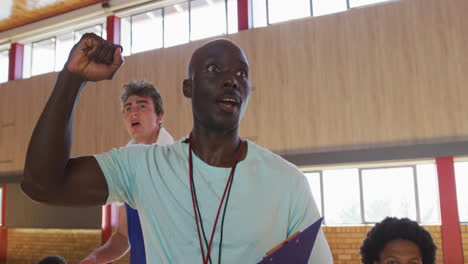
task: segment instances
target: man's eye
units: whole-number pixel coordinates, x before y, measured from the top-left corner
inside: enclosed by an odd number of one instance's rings
[[[219,72],[219,68],[215,65],[211,65],[208,67],[208,71],[215,72]]]
[[[239,71],[235,74],[240,77],[246,77],[246,72],[242,70]]]
[[[124,110],[127,112],[128,112],[132,109],[129,107],[128,107]]]
[[[142,109],[145,108],[145,105],[140,105],[138,106]]]

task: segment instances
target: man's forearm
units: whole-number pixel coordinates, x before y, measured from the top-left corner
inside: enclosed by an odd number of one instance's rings
[[[94,259],[96,263],[100,264],[101,263],[108,263],[117,260],[121,258],[129,251],[130,247],[127,237],[118,232],[114,232],[109,239],[104,245],[97,249],[84,260],[80,264],[94,263],[90,259]]]
[[[86,82],[79,76],[64,69],[59,75],[55,86],[53,90],[34,130],[30,141],[26,157],[23,183],[22,188],[28,195],[33,196],[41,192],[46,192],[66,181],[65,176],[65,170],[70,154],[73,123],[73,112],[80,93]]]

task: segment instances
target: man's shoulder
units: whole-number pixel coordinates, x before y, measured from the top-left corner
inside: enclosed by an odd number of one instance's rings
[[[282,172],[297,173],[301,174],[297,166],[286,160],[279,155],[275,153],[250,141],[246,141],[248,142],[249,152],[251,151],[251,158],[257,162],[261,162],[273,170],[279,170]]]

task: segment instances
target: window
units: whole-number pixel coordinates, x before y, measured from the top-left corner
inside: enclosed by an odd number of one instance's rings
[[[313,194],[314,200],[317,206],[321,216],[323,216],[322,203],[322,190],[321,181],[322,183],[321,176],[321,172],[308,172],[310,173],[305,173],[305,174],[310,186],[312,194]]]
[[[417,178],[417,182],[418,198],[419,206],[420,222],[428,224],[440,224],[440,210],[439,193],[437,173],[437,169],[435,164],[418,164],[416,167]]]
[[[163,28],[162,13],[162,9],[152,11],[141,14],[135,15],[131,17],[131,53],[136,53],[149,50],[163,47]]]
[[[55,71],[59,71],[62,70],[64,65],[68,58],[70,52],[74,44],[74,37],[73,32],[69,32],[58,36],[56,38],[56,48],[55,67]]]
[[[326,225],[338,225],[358,223],[361,223],[360,200],[360,193],[358,174],[359,173],[358,169],[339,169],[335,170],[327,170],[323,171],[324,213]]]
[[[281,0],[268,0],[268,15],[269,23],[275,23],[289,20],[294,19],[306,17],[311,15],[310,0],[290,0],[286,2]],[[330,1],[332,0],[325,0]]]
[[[226,0],[194,0],[190,2],[190,10],[191,40],[196,40],[218,35],[225,34],[227,30],[226,17]]]
[[[29,43],[24,45],[23,56],[23,78],[27,78],[31,77],[32,59],[32,43]]]
[[[86,33],[93,33],[105,39],[106,39],[106,34],[103,34],[103,29],[105,29],[105,26],[98,24],[100,25],[97,25],[85,28],[75,31],[74,32],[74,43],[78,43],[82,36]]]
[[[388,1],[390,0],[291,0],[287,1],[277,0],[251,0],[253,25],[254,28],[266,26],[270,24],[311,16],[318,16],[345,11],[350,8],[373,4]]]
[[[148,12],[121,18],[121,43],[124,48],[124,56],[143,51],[165,47],[170,47],[196,40],[228,33],[234,33],[238,31],[237,16],[237,0],[193,0],[189,1],[185,1]]]
[[[32,60],[31,62],[32,66],[31,71],[31,75],[37,75],[45,73],[54,71],[55,51],[55,38],[51,38],[36,42],[32,44]]]
[[[310,185],[316,203],[322,216],[324,216],[324,223],[328,225],[340,225],[363,224],[379,222],[387,216],[406,217],[425,224],[440,224],[440,215],[436,167],[434,163],[423,163],[388,167],[371,167],[359,168],[327,169],[305,173]],[[466,184],[464,188],[468,188],[468,175]],[[468,199],[466,199],[466,208],[468,208]],[[466,167],[468,173],[468,161]]]
[[[228,33],[230,34],[238,32],[238,11],[237,0],[227,0],[227,11]]]
[[[347,10],[347,5],[346,0],[314,0],[312,1],[313,7],[313,15],[315,16],[319,16],[328,14],[335,13]]]
[[[2,50],[4,51],[0,51],[0,83],[6,82],[8,81],[9,65],[9,50]]]
[[[47,39],[25,44],[24,46],[23,63],[23,78],[28,78],[32,76],[54,71],[58,71],[62,70],[72,48],[81,38],[86,32],[94,33],[99,36],[106,36],[105,25],[98,24],[93,26],[66,33]]]
[[[397,168],[388,168],[366,169],[361,169],[361,176],[363,195],[362,199],[364,204],[364,222],[379,222],[387,216],[404,217],[412,219],[417,219],[416,212],[415,185],[415,176],[414,167],[401,167]]]
[[[349,3],[351,8],[367,5],[378,3],[385,2],[389,1],[387,0],[349,0]]]
[[[123,52],[122,54],[123,56],[127,56],[131,55],[131,16],[127,17],[121,18],[121,44],[123,48]]]
[[[170,6],[164,8],[164,46],[169,47],[189,42],[189,21],[188,2],[177,4]]]
[[[267,9],[266,0],[251,0],[252,9],[252,13],[253,25],[254,28],[267,26]]]
[[[466,190],[468,190],[468,162],[455,162],[454,164],[456,184],[457,197],[459,216],[460,222],[468,222],[468,197],[466,194]]]

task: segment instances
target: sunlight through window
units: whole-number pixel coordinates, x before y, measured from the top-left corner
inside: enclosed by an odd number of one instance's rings
[[[32,48],[32,65],[31,74],[32,76],[41,74],[54,71],[55,53],[55,38],[48,39],[33,43]]]
[[[164,8],[164,46],[169,47],[189,42],[189,21],[188,2],[178,4],[174,5]]]
[[[190,2],[191,14],[191,40],[196,40],[205,38],[213,36],[221,35],[226,33],[226,6],[224,0],[195,0]]]
[[[2,50],[4,51],[0,51],[0,83],[6,82],[8,81],[9,63],[9,50]]]
[[[310,0],[290,0],[286,2],[279,0],[268,0],[269,16],[269,22],[270,24],[289,20],[294,19],[306,17],[311,15],[310,12]]]
[[[162,9],[156,10],[137,15],[132,16],[131,21],[131,52],[135,53],[163,47],[163,30]]]

